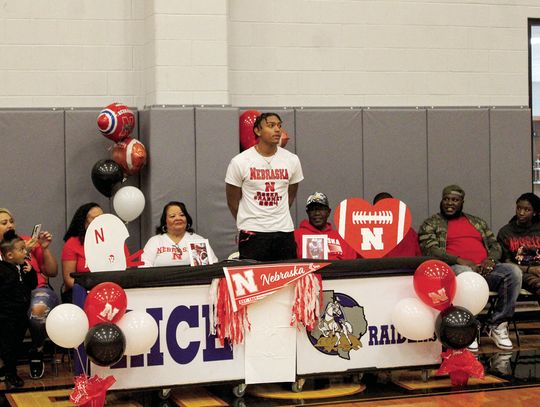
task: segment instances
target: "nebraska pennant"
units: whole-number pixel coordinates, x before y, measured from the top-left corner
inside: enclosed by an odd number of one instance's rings
[[[364,258],[380,258],[392,250],[403,238],[410,228],[411,222],[411,214],[409,209],[402,201],[393,198],[380,200],[374,205],[360,198],[348,198],[340,203],[335,211],[334,221],[339,233],[349,245]]]
[[[316,271],[326,266],[331,263],[282,263],[278,264],[241,266],[235,267],[225,267],[223,268],[234,313],[241,308],[265,297],[271,294],[281,288],[298,280],[308,274]]]

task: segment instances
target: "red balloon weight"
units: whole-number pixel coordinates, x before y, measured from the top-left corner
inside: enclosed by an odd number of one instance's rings
[[[115,142],[119,142],[131,134],[135,124],[135,117],[132,111],[126,106],[120,103],[114,103],[105,107],[99,114],[97,120],[98,127],[102,134],[109,139]]]
[[[112,154],[112,159],[120,165],[126,175],[132,175],[138,172],[146,163],[147,155],[145,147],[141,142],[130,137],[126,137],[123,141],[119,142],[113,147]]]
[[[282,132],[279,145],[280,145],[280,147],[284,148],[287,144],[290,138],[285,130],[286,129],[282,129]]]
[[[413,279],[415,292],[422,301],[429,306],[439,310],[443,310],[450,306],[456,291],[456,278],[452,268],[442,261],[436,260],[429,260],[422,263],[416,270]]]
[[[256,119],[261,113],[256,110],[248,110],[240,115],[239,122],[240,141],[241,149],[245,150],[257,144],[257,137],[253,131],[253,126]]]
[[[127,298],[124,290],[117,284],[110,282],[105,282],[97,285],[89,292],[84,305],[84,310],[87,315],[89,322],[89,326],[92,327],[99,323],[107,322],[114,323],[118,322],[126,312],[127,304]]]

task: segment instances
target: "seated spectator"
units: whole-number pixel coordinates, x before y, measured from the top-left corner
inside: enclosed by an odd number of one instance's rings
[[[144,267],[176,266],[183,265],[190,265],[190,250],[189,243],[198,240],[204,239],[202,236],[195,234],[192,226],[193,222],[184,203],[173,201],[165,205],[163,209],[160,221],[160,225],[156,228],[156,235],[150,238],[145,245],[141,259],[144,263]],[[209,244],[207,250],[208,254],[214,264],[218,260]]]
[[[508,263],[500,263],[501,253],[501,248],[494,235],[484,220],[475,216],[463,212],[464,198],[465,194],[462,188],[456,185],[451,185],[444,188],[440,205],[440,212],[425,220],[419,231],[419,241],[421,249],[424,255],[438,258],[450,264],[456,274],[467,271],[473,271],[481,274],[486,280],[490,290],[498,292],[498,299],[494,311],[486,321],[488,334],[494,341],[496,346],[502,349],[512,349],[512,343],[508,334],[508,321],[513,317],[516,301],[521,288],[522,276],[522,271],[517,265]],[[472,350],[478,350],[478,344],[476,340],[468,349]]]
[[[400,243],[394,247],[391,251],[386,254],[383,258],[398,257],[413,257],[422,255],[418,241],[418,236],[416,232],[411,226],[408,231],[405,235]],[[373,197],[373,205],[383,199],[388,199],[393,197],[390,193],[386,192],[382,192]]]
[[[71,273],[78,272],[89,272],[84,251],[84,240],[87,228],[94,219],[104,212],[97,203],[91,202],[78,207],[64,236],[64,245],[62,253],[62,267],[64,286],[62,297],[63,302],[72,302],[72,288],[75,280],[71,277]]]
[[[36,239],[25,235],[20,236],[26,243],[30,263],[37,274],[37,287],[31,292],[30,299],[30,304],[28,312],[29,321],[29,325],[32,341],[32,347],[29,354],[30,368],[30,376],[34,379],[39,379],[44,375],[43,348],[46,337],[45,321],[49,313],[55,306],[59,304],[59,299],[57,295],[48,283],[48,277],[56,277],[58,269],[57,262],[55,257],[50,250],[50,245],[52,241],[52,235],[47,231],[41,231]],[[15,221],[10,211],[4,208],[0,208],[0,241],[2,241],[5,233],[9,230],[15,230]]]
[[[321,192],[316,192],[309,196],[306,203],[306,211],[308,218],[303,220],[294,232],[297,250],[297,258],[303,258],[302,247],[303,235],[326,235],[328,240],[328,260],[349,260],[358,258],[356,251],[349,245],[345,241],[332,226],[328,221],[331,210],[327,196]],[[312,241],[313,246],[312,251],[319,251],[315,241]],[[315,257],[312,254],[311,258]]]
[[[0,243],[0,251],[3,259],[0,263],[0,355],[4,363],[0,373],[4,378],[7,388],[22,387],[25,382],[17,375],[17,361],[23,342],[25,333],[28,326],[28,319],[27,312],[30,305],[31,290],[35,289],[37,285],[37,276],[35,271],[27,260],[26,242],[14,233],[16,232],[12,229],[4,233],[3,239]]]
[[[511,219],[508,224],[502,227],[499,232],[497,238],[502,247],[503,255],[503,260],[511,263],[518,264],[523,272],[523,288],[537,295],[540,295],[540,198],[533,193],[524,193],[517,199],[515,216]]]

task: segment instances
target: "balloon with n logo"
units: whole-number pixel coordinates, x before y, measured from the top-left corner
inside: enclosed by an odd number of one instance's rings
[[[87,315],[90,328],[102,322],[114,323],[118,322],[125,314],[127,307],[127,298],[124,290],[118,284],[110,282],[105,282],[97,285],[89,292],[84,305],[84,310]]]
[[[439,310],[443,310],[447,308],[452,304],[456,291],[456,278],[452,268],[442,261],[436,260],[428,260],[419,265],[413,277],[414,289],[419,298],[426,304],[431,307]]]

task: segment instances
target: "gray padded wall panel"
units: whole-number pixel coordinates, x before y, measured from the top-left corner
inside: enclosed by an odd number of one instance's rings
[[[315,191],[323,192],[328,195],[332,208],[348,197],[363,197],[363,168],[362,127],[362,110],[340,109],[303,109],[296,111],[296,149],[302,163],[305,180],[301,183],[297,201],[299,221],[305,217],[305,203],[308,196]]]
[[[530,192],[532,183],[531,174],[532,163],[531,156],[531,111],[527,109],[490,109],[491,170],[491,194],[492,216],[492,226],[495,233],[515,214],[515,201],[522,193]]]
[[[173,200],[184,202],[193,219],[197,220],[196,195],[194,115],[194,108],[172,108],[151,108],[145,111],[140,117],[145,119],[141,124],[141,130],[148,155],[148,164],[141,174],[141,188],[146,198],[146,205],[142,222],[144,227],[141,247],[143,247],[148,239],[155,234],[154,228],[158,225],[162,210],[166,203]]]
[[[96,120],[100,109],[85,109],[83,110],[69,110],[65,112],[65,139],[66,161],[66,200],[67,206],[66,221],[68,226],[78,206],[90,202],[97,202],[106,213],[114,213],[112,201],[101,194],[94,186],[91,179],[91,169],[98,160],[111,158],[111,152],[114,142],[102,136],[97,127]],[[126,242],[131,252],[140,249],[140,220],[136,219],[128,224],[129,237]],[[139,183],[138,175],[133,175],[125,183],[117,185],[116,188],[130,185],[138,187]],[[138,138],[137,122],[131,137]],[[137,121],[137,109],[132,109],[135,115]]]
[[[238,108],[195,108],[195,115],[197,194],[197,207],[196,232],[209,239],[211,245],[219,260],[226,259],[231,253],[237,251],[236,238],[237,232],[235,222],[228,208],[226,199],[224,178],[229,162],[239,151]]]
[[[489,113],[487,109],[430,109],[427,114],[428,126],[428,173],[429,213],[433,214],[439,211],[442,189],[447,185],[457,183],[464,189],[466,194],[465,198],[464,211],[481,217],[489,223],[491,219],[490,196],[490,178]]]
[[[59,263],[63,244],[62,239],[65,229],[64,122],[64,111],[22,110],[20,111],[0,111],[0,132],[2,140],[2,156],[0,163],[2,193],[0,203],[0,207],[5,207],[11,211],[15,219],[17,232],[24,235],[31,235],[33,224],[42,223],[43,229],[51,232],[53,236],[51,249]],[[59,265],[59,276],[51,280],[51,284],[57,288],[62,284],[61,269]]]
[[[411,210],[413,222],[412,226],[417,228],[428,215],[427,198],[427,146],[426,123],[426,111],[413,109],[363,109],[363,138],[364,198],[370,202],[377,193],[384,191],[389,192],[395,197],[406,203]]]

